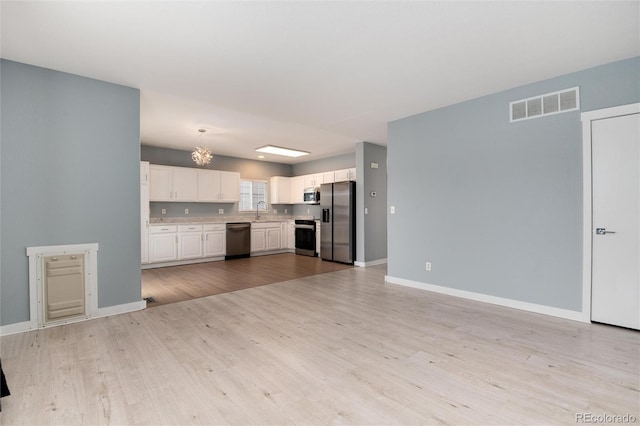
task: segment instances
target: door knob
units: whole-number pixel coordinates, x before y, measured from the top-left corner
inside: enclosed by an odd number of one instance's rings
[[[596,228],[596,234],[599,235],[612,234],[616,232],[614,231],[607,231],[606,228]]]

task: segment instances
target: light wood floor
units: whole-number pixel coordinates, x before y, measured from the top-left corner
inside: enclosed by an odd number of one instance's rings
[[[385,267],[355,268],[161,306],[142,311],[4,337],[0,353],[13,395],[2,400],[1,424],[247,424],[576,424],[576,414],[639,415],[640,333],[597,324],[584,324],[384,283]]]
[[[287,253],[272,255],[170,267],[142,270],[142,298],[153,297],[154,303],[148,303],[148,307],[156,306],[260,286],[293,279],[351,268],[352,266],[334,262],[324,261],[320,258]]]

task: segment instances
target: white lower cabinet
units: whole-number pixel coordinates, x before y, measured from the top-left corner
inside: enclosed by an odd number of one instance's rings
[[[264,228],[260,228],[256,229],[252,226],[251,233],[251,252],[253,253],[257,252],[266,251],[266,231]]]
[[[226,224],[220,223],[202,224],[162,225],[157,224],[149,226],[149,264],[142,267],[155,267],[151,264],[158,263],[185,264],[198,262],[199,259],[215,260],[226,255]],[[267,254],[295,248],[295,234],[294,221],[286,222],[269,222],[253,223],[251,229],[251,253],[261,253]]]
[[[180,225],[179,230],[178,239],[179,243],[178,256],[179,260],[186,259],[194,259],[203,257],[203,225]]]
[[[279,223],[274,227],[266,229],[266,246],[267,244],[266,250],[268,251],[281,249],[281,227]]]
[[[204,225],[204,257],[218,257],[226,255],[226,229],[225,225]]]
[[[266,223],[252,223],[251,234],[251,252],[254,253],[276,251],[282,250],[282,222],[268,222]]]
[[[288,222],[282,222],[280,225],[281,233],[280,249],[288,249],[289,233],[289,227]]]
[[[164,262],[177,260],[178,256],[177,243],[177,226],[173,225],[162,225],[158,226],[150,226],[149,241],[149,260],[151,263],[158,262]]]
[[[295,249],[295,220],[294,222],[293,220],[288,222],[289,233],[288,236],[288,243],[287,248],[292,250]]]

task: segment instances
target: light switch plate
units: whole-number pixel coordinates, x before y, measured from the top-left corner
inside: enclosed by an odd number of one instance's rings
[[[396,210],[395,206],[390,206],[390,214],[395,214]]]

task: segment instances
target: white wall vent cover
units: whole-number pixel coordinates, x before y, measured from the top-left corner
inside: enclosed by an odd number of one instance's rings
[[[572,111],[580,109],[579,94],[579,87],[572,88],[533,97],[510,102],[510,122],[514,122],[524,120],[550,115]]]

